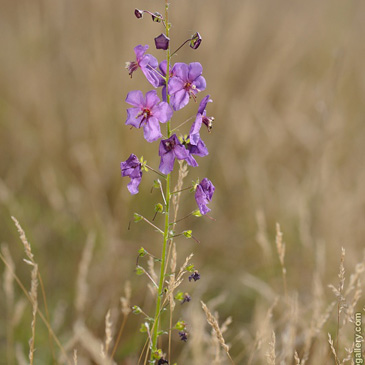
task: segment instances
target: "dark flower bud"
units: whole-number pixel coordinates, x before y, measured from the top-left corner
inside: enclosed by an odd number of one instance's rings
[[[188,338],[188,336],[187,332],[183,331],[181,331],[179,332],[180,340],[186,342]]]
[[[152,14],[152,19],[155,23],[156,22],[160,23],[162,20],[162,15],[160,13],[156,12]]]
[[[161,357],[158,361],[158,363],[156,364],[160,365],[167,364],[167,365],[170,363],[163,357]]]
[[[138,9],[135,9],[134,13],[137,18],[139,19],[143,17],[143,11]]]
[[[190,302],[191,300],[191,296],[188,294],[186,292],[184,296],[181,304],[185,303],[186,302]]]
[[[158,37],[154,38],[156,47],[156,49],[160,49],[167,50],[169,46],[169,42],[170,40],[166,35],[162,33]]]
[[[202,39],[199,33],[197,31],[191,38],[190,42],[190,46],[192,49],[196,49],[200,46]]]
[[[192,280],[196,281],[200,279],[200,273],[199,275],[198,271],[195,270],[193,274],[190,275],[188,279],[189,279],[189,283]]]

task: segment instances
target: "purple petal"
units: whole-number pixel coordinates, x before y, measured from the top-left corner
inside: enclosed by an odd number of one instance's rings
[[[142,91],[138,90],[134,90],[136,91],[130,91],[127,96],[125,101],[130,104],[134,106],[143,108],[145,104],[145,100]]]
[[[175,63],[174,67],[172,69],[173,74],[174,72],[174,76],[178,77],[185,82],[188,81],[189,69],[188,65],[184,63],[182,63],[178,62],[180,63]]]
[[[198,90],[198,91],[202,91],[205,90],[206,86],[206,81],[204,77],[202,76],[200,76],[196,79],[195,80],[193,84],[194,84]]]
[[[167,75],[166,74],[167,68],[167,60],[163,60],[159,65],[159,69],[160,69],[163,76]]]
[[[188,148],[190,153],[198,156],[203,157],[209,154],[209,153],[205,144],[200,138],[197,144],[198,145],[194,145],[190,144]]]
[[[173,111],[170,106],[167,102],[161,102],[152,109],[151,112],[160,122],[164,123],[171,119],[172,115],[173,115]]]
[[[203,69],[201,64],[198,62],[194,62],[189,64],[188,79],[191,83],[192,82],[198,78],[202,73]]]
[[[150,68],[150,65],[148,65],[144,67],[141,67],[142,72],[153,87],[158,87],[160,82],[158,77],[157,73]]]
[[[177,77],[173,77],[169,79],[168,86],[168,91],[170,95],[171,95],[179,91],[184,89],[184,87],[185,83],[180,79]]]
[[[152,91],[147,92],[145,96],[146,97],[146,101],[145,106],[146,107],[149,109],[151,109],[157,104],[160,102],[160,98],[158,96],[156,91],[154,90],[150,90]]]
[[[162,136],[159,123],[157,119],[157,118],[153,117],[148,118],[148,122],[144,124],[143,129],[144,133],[144,137],[148,142],[152,142],[157,140],[162,137]]]
[[[175,156],[173,152],[171,151],[161,155],[161,161],[159,167],[160,171],[165,174],[169,174],[173,169],[174,164],[175,160]]]
[[[192,125],[190,132],[190,143],[193,145],[197,145],[200,139],[200,132],[199,134],[202,124],[202,115],[198,113],[194,122]]]
[[[172,106],[175,111],[179,110],[186,106],[189,102],[189,94],[186,90],[182,89],[182,90],[176,92],[175,94],[171,95],[171,102]]]
[[[142,46],[143,45],[139,45],[135,47],[134,50],[136,57],[137,61],[138,61],[142,58],[144,54],[147,50],[149,47],[148,45]]]
[[[206,215],[204,214],[208,213],[211,209],[207,207],[208,201],[201,185],[199,184],[197,187],[195,194],[195,198],[201,214]]]
[[[156,58],[150,54],[146,54],[140,62],[139,64],[141,68],[147,67],[148,64],[150,67],[149,69],[153,68],[154,69],[158,67],[158,62]]]
[[[211,101],[213,100],[209,99],[210,95],[208,95],[204,97],[201,101],[199,105],[198,113],[203,114],[203,113],[206,108],[208,102],[213,102]]]
[[[188,159],[190,155],[188,150],[183,146],[179,143],[179,144],[175,146],[174,151],[174,153],[177,159],[181,160],[186,159]]]
[[[142,177],[141,175],[140,177],[136,178],[132,178],[130,182],[128,183],[127,187],[130,193],[133,195],[137,194],[139,191],[139,185],[141,181]]]
[[[193,167],[197,167],[198,165],[197,161],[195,159],[192,155],[188,154],[190,155],[185,159],[189,165]]]
[[[127,125],[131,125],[135,127],[135,128],[139,128],[143,117],[142,115],[138,116],[138,115],[141,111],[141,109],[137,108],[128,108],[127,111],[127,119],[125,123]]]

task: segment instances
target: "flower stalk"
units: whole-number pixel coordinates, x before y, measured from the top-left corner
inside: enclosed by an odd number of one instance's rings
[[[164,283],[166,262],[166,256],[167,244],[169,240],[169,220],[171,193],[170,195],[171,176],[171,172],[166,175],[165,200],[165,218],[164,229],[163,244],[161,256],[161,262],[160,275],[158,287],[158,292],[153,327],[151,349],[151,363],[153,360],[153,354],[157,347],[159,325]],[[167,62],[166,69],[166,85],[168,85],[170,73],[170,66],[171,60],[170,45],[169,43],[166,52],[166,58]],[[165,0],[165,34],[169,39],[169,32],[170,28],[168,18],[169,5],[167,0]],[[167,138],[171,138],[171,122],[169,119],[166,124],[167,128]],[[170,104],[170,96],[167,92],[166,97],[167,104]]]

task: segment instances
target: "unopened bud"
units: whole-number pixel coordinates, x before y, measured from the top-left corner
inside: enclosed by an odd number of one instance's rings
[[[191,38],[190,43],[190,47],[194,49],[196,49],[200,46],[202,39],[199,33],[197,31]]]
[[[139,19],[143,17],[143,11],[138,9],[135,9],[134,13],[136,17],[137,18]]]
[[[160,49],[167,50],[169,46],[169,42],[170,40],[166,35],[162,33],[158,37],[154,38],[156,47],[156,49]]]
[[[155,23],[156,22],[160,23],[162,20],[162,15],[160,13],[156,12],[152,15],[152,19]]]

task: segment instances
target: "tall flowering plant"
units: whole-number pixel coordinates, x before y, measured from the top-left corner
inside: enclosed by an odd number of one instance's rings
[[[199,33],[192,35],[173,53],[170,49],[170,40],[169,5],[166,0],[164,16],[156,12],[136,9],[134,14],[139,20],[145,14],[151,15],[153,21],[163,25],[164,31],[154,39],[156,49],[165,50],[165,59],[160,62],[152,55],[148,53],[149,46],[138,45],[134,48],[135,60],[126,63],[126,67],[130,76],[135,72],[142,72],[153,89],[144,94],[139,90],[130,91],[125,99],[128,104],[126,124],[138,129],[142,129],[145,140],[151,143],[156,142],[160,145],[156,149],[160,158],[158,170],[149,166],[146,161],[132,153],[121,165],[122,177],[129,177],[128,189],[131,194],[138,194],[143,173],[150,170],[159,175],[154,186],[162,192],[163,204],[156,204],[155,211],[164,215],[164,227],[160,228],[143,216],[135,213],[135,222],[143,220],[152,226],[163,236],[162,243],[161,256],[157,259],[143,248],[139,250],[139,258],[148,255],[160,263],[160,273],[156,282],[137,261],[137,272],[148,275],[156,289],[156,303],[154,315],[150,316],[137,306],[133,307],[134,313],[142,313],[146,319],[140,329],[148,334],[145,358],[149,358],[151,364],[169,364],[170,359],[171,335],[172,330],[176,330],[181,341],[188,341],[188,334],[186,322],[180,320],[173,326],[171,312],[170,323],[167,330],[162,327],[163,319],[163,309],[169,305],[172,313],[175,299],[184,303],[192,300],[188,293],[178,292],[175,296],[175,290],[181,283],[186,273],[189,280],[194,282],[200,279],[200,274],[189,261],[190,256],[177,274],[175,274],[176,262],[170,265],[171,272],[168,271],[167,263],[170,257],[174,257],[174,239],[179,236],[195,239],[190,229],[179,233],[174,230],[177,222],[191,215],[200,216],[207,214],[210,210],[208,205],[212,199],[215,188],[212,182],[206,177],[189,187],[175,191],[171,190],[171,178],[177,165],[174,160],[180,160],[180,170],[198,166],[196,156],[203,157],[209,154],[207,148],[201,137],[201,127],[206,126],[208,133],[212,130],[213,117],[207,117],[206,108],[211,99],[208,94],[197,104],[199,96],[206,88],[206,81],[203,75],[203,66],[198,62],[185,63],[179,62],[173,63],[173,58],[178,50],[187,44],[194,50],[200,46],[202,39]],[[172,219],[172,198],[185,190],[195,193],[197,209],[184,218],[176,220],[177,205],[174,209],[174,219]],[[182,136],[177,134],[178,128],[183,124],[174,119],[175,112],[188,106],[193,101],[197,106],[197,112],[188,135]],[[168,349],[160,349],[158,338],[165,333],[169,333],[169,342]]]

